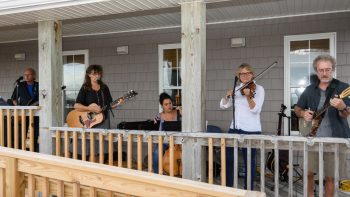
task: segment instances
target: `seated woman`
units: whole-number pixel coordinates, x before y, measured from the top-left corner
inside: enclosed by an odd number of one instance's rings
[[[160,113],[155,117],[155,121],[159,121],[160,122],[159,131],[163,131],[163,123],[166,121],[180,121],[181,119],[181,108],[179,107],[175,109],[173,109],[173,103],[171,98],[166,92],[160,94],[159,98],[159,102],[162,107],[163,111]],[[154,173],[158,173],[158,163],[159,159],[158,154],[158,143],[154,148],[152,156],[153,160],[153,171]],[[163,154],[169,148],[169,144],[164,144],[163,147]]]

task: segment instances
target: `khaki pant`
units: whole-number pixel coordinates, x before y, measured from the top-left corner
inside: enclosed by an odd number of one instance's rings
[[[334,153],[326,152],[325,151],[323,155],[324,165],[324,176],[333,177],[334,177],[334,170],[335,162]],[[315,173],[319,173],[319,153],[317,152],[309,152],[308,155],[308,170]],[[345,154],[339,154],[339,172],[341,172],[342,167],[346,167],[343,165],[346,165],[345,160]]]

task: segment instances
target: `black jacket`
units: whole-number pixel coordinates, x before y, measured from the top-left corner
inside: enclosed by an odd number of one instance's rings
[[[23,106],[27,106],[32,105],[38,102],[39,100],[39,83],[35,81],[34,80],[33,91],[33,96],[32,98],[27,89],[27,84],[24,80],[24,82],[20,82],[15,88],[12,95],[11,99],[17,101],[17,105]],[[17,90],[18,87],[18,92]]]

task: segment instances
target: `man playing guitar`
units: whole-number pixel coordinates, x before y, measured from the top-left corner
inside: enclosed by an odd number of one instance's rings
[[[313,67],[318,77],[318,80],[307,87],[300,97],[294,108],[296,115],[308,122],[312,121],[313,125],[317,123],[317,130],[313,131],[311,136],[322,137],[327,137],[350,138],[350,131],[347,118],[350,113],[348,107],[350,104],[350,99],[346,96],[344,98],[344,92],[350,85],[333,78],[333,74],[336,66],[335,59],[329,55],[319,55],[313,62]],[[334,153],[324,153],[324,161],[325,189],[325,196],[333,196],[335,187],[334,182]],[[314,196],[313,185],[314,187],[314,173],[318,171],[318,153],[309,153],[308,186],[308,196]],[[319,111],[324,111],[321,109],[327,109],[323,115],[316,118],[315,114],[320,114]],[[339,163],[343,163],[344,159],[344,155],[340,153],[340,159]]]

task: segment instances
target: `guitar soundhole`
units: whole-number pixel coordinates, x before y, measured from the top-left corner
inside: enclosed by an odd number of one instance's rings
[[[93,113],[87,113],[87,116],[88,120],[92,120],[93,118]]]

